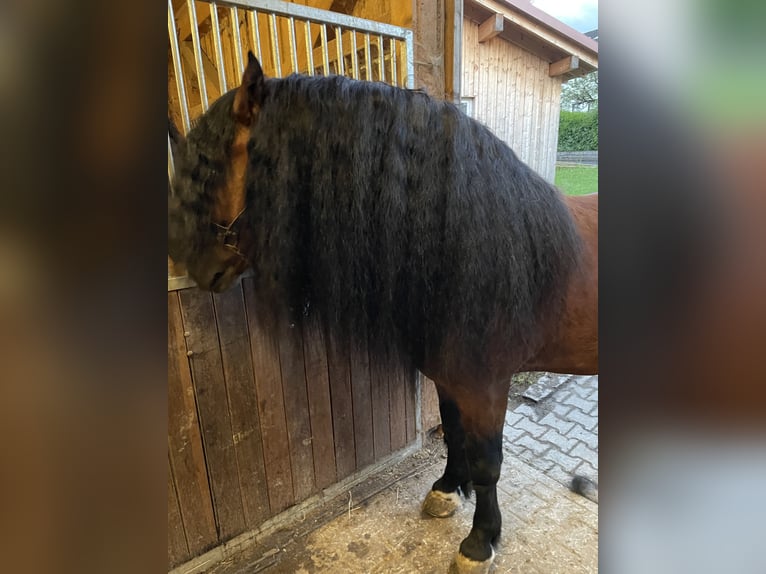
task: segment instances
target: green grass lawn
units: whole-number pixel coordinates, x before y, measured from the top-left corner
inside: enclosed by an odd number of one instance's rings
[[[580,195],[598,192],[598,167],[557,167],[556,168],[555,184],[567,195]]]

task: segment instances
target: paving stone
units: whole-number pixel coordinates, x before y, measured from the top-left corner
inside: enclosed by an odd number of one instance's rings
[[[561,434],[555,429],[549,429],[546,433],[541,436],[540,440],[549,442],[553,445],[555,449],[563,453],[568,452],[573,448],[576,443],[576,439],[571,439]]]
[[[516,439],[515,443],[531,451],[535,454],[539,456],[548,449],[550,445],[537,440],[530,436],[525,434],[517,440]]]
[[[535,456],[530,458],[527,462],[532,466],[540,471],[545,472],[549,470],[555,463],[549,459],[542,456]]]
[[[514,444],[522,435],[526,434],[527,431],[522,428],[518,428],[508,425],[504,425],[503,432],[504,438]]]
[[[556,391],[567,379],[567,378],[560,376],[547,374],[540,377],[534,384],[530,385],[522,395],[524,397],[538,402],[548,397]]]
[[[568,488],[572,478],[572,473],[556,464],[554,464],[551,468],[546,471],[546,475],[550,477],[562,485]]]
[[[539,421],[539,424],[552,427],[560,433],[565,434],[574,426],[574,423],[563,418],[554,413],[549,413]]]
[[[594,432],[583,429],[580,425],[575,425],[571,431],[570,431],[567,436],[585,444],[591,449],[596,450],[598,447],[598,435]]]
[[[575,407],[584,413],[590,411],[591,407],[591,403],[589,400],[581,398],[581,397],[573,393],[569,397],[562,399],[563,403],[570,406]]]
[[[598,424],[598,419],[589,415],[584,413],[582,409],[578,408],[573,408],[566,417],[570,420],[576,422],[586,429],[591,430]],[[590,407],[586,410],[589,411]]]
[[[551,461],[566,471],[571,474],[581,463],[582,459],[571,457],[556,449],[550,449],[545,453],[544,458]]]
[[[563,403],[557,402],[553,403],[552,412],[554,413],[559,417],[565,419],[572,410],[572,407]]]
[[[506,425],[513,425],[520,420],[526,416],[521,413],[515,411],[511,411],[506,413],[505,422]]]
[[[540,425],[530,419],[526,418],[518,421],[514,426],[516,428],[521,429],[526,432],[535,437],[539,437],[547,430],[546,427]]]
[[[572,389],[573,393],[582,399],[589,401],[592,401],[591,395],[596,391],[588,386],[582,385],[572,385],[571,389]]]
[[[519,414],[526,418],[536,420],[540,418],[538,411],[530,405],[525,403],[521,403],[514,409],[513,413]]]
[[[585,444],[581,443],[577,443],[576,445],[569,453],[570,456],[590,463],[595,467],[597,466],[598,456],[597,450],[589,449]]]
[[[579,466],[575,469],[574,474],[584,476],[588,478],[597,482],[598,476],[598,471],[590,461],[585,460],[581,462]]]

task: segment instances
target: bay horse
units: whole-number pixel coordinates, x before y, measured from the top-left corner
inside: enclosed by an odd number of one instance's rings
[[[558,190],[521,162],[509,147],[451,103],[434,100],[424,93],[338,77],[265,78],[257,59],[250,53],[241,85],[216,100],[179,145],[169,211],[169,256],[185,265],[198,287],[220,293],[250,266],[261,308],[299,321],[314,313],[329,336],[341,342],[369,340],[369,362],[385,366],[394,357],[416,367],[436,383],[448,450],[447,469],[429,493],[423,508],[434,515],[447,515],[460,494],[477,493],[472,530],[462,542],[453,566],[458,572],[488,572],[502,525],[496,490],[502,459],[502,432],[511,374],[540,367],[558,353],[576,362],[579,339],[570,342],[559,326],[583,320],[582,301],[592,308],[593,285],[572,287],[596,279],[589,243],[596,228],[592,198],[573,208]],[[583,360],[577,368],[588,371],[592,363]]]

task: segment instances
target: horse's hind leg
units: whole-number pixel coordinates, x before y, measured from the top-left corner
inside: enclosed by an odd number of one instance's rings
[[[455,402],[447,396],[437,383],[436,387],[439,398],[439,406],[445,442],[447,446],[447,461],[444,473],[433,485],[426,498],[423,505],[423,510],[428,514],[435,517],[449,517],[461,506],[461,494],[467,497],[470,493],[470,472],[465,451],[465,434],[460,421],[460,413]]]

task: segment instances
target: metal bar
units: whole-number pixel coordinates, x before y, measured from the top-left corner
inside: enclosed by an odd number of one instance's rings
[[[308,75],[313,76],[315,72],[314,67],[313,53],[313,49],[311,31],[311,22],[307,20],[305,21],[306,29],[306,47],[307,55]]]
[[[189,288],[193,288],[197,286],[193,279],[191,279],[187,274],[182,276],[172,277],[168,277],[167,282],[167,292]],[[252,268],[247,268],[240,276],[240,278],[236,280],[240,282],[242,278],[253,277],[255,274]]]
[[[232,29],[233,41],[235,45],[235,61],[239,75],[243,75],[244,71],[244,66],[240,33],[239,24],[239,15],[236,7],[230,7],[230,22]]]
[[[407,30],[405,35],[406,57],[407,74],[406,81],[406,87],[413,90],[415,85],[414,78],[414,55],[413,34],[412,30]]]
[[[356,30],[351,30],[351,48],[352,50],[351,55],[353,71],[353,76],[355,79],[359,79],[359,66],[357,50],[356,34]]]
[[[342,43],[342,31],[340,27],[336,25],[335,30],[336,40],[337,62],[337,75],[345,75],[345,66],[343,50]]]
[[[171,142],[170,133],[168,133],[168,176],[171,181],[174,175],[175,170],[174,165],[174,160],[172,150],[172,146]],[[172,188],[171,191],[172,193]]]
[[[278,41],[278,32],[276,20],[276,16],[271,13],[268,15],[271,33],[271,39],[272,55],[274,66],[276,73],[276,77],[282,77],[281,61],[280,54],[280,47]]]
[[[225,71],[225,66],[222,49],[219,23],[217,13],[217,6],[215,2],[211,2],[210,5],[211,25],[213,33],[213,41],[217,62],[219,85],[220,93],[223,94],[227,91],[227,85]]]
[[[180,290],[195,287],[196,283],[187,275],[176,277],[168,277],[167,282],[167,290],[168,292]]]
[[[341,26],[345,28],[354,28],[360,31],[403,39],[412,31],[401,27],[351,16],[278,0],[226,0],[226,4],[256,9],[262,12],[269,12],[279,16],[289,17],[291,16],[303,20],[321,21],[334,26]]]
[[[379,74],[379,78],[381,82],[385,82],[385,56],[383,40],[382,36],[378,34],[378,60]]]
[[[365,78],[368,82],[372,80],[372,64],[371,60],[370,39],[370,35],[366,33],[364,37],[365,39],[364,44],[366,66],[365,67]]]
[[[190,121],[184,83],[182,66],[172,3],[172,0],[168,0],[168,25],[174,71],[178,98],[181,109],[181,113],[184,133],[188,133],[190,129]]]
[[[290,35],[289,40],[290,44],[291,58],[292,69],[293,73],[298,73],[298,69],[297,46],[295,28],[295,21],[293,17],[289,17],[290,31]]]
[[[329,57],[328,52],[327,31],[327,27],[325,23],[321,23],[321,38],[323,63],[323,72],[325,76],[329,75]]]
[[[252,37],[253,46],[255,54],[259,61],[262,61],[262,55],[260,43],[260,34],[257,13],[255,10],[247,10],[247,16]]]
[[[201,100],[203,113],[208,110],[208,100],[205,82],[205,77],[203,65],[203,60],[199,34],[198,24],[195,5],[195,0],[187,0],[187,5],[189,13],[192,39],[193,48],[195,59],[198,84]]]
[[[397,72],[396,58],[397,54],[397,46],[395,38],[390,38],[391,67],[391,72],[392,84],[398,87],[399,83]]]

